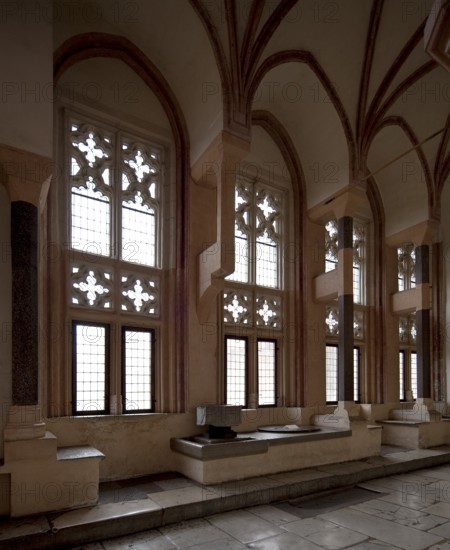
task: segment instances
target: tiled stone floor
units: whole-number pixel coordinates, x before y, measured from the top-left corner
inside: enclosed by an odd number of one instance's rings
[[[206,487],[177,474],[163,474],[102,484],[99,505],[91,507],[19,519],[0,519],[0,550],[76,549],[81,550],[163,550],[167,549],[220,550],[250,549],[263,550],[327,549],[338,550],[342,548],[369,549],[391,548],[416,549],[450,549],[450,445],[433,449],[409,450],[396,447],[382,447],[382,455],[363,460],[277,474]]]
[[[416,550],[427,549],[439,550],[450,549],[450,464],[407,473],[374,479],[360,484],[356,487],[342,489],[324,494],[226,512],[162,527],[132,535],[75,547],[79,550],[159,550],[180,549],[201,550],[242,550],[246,549],[265,550],[310,550],[322,548],[330,550],[349,548],[360,550],[395,548]]]

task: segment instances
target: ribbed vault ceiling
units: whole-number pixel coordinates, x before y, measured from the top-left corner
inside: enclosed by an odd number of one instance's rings
[[[449,135],[450,131],[450,75],[424,51],[424,26],[432,5],[429,0],[402,2],[395,0],[188,0],[143,1],[138,2],[139,18],[130,23],[116,18],[104,0],[105,16],[100,23],[85,24],[73,19],[59,21],[55,34],[55,47],[80,32],[93,31],[121,35],[132,41],[161,71],[181,106],[189,134],[192,162],[196,159],[221,128],[252,137],[252,111],[267,112],[292,141],[304,175],[304,193],[308,208],[325,199],[342,187],[361,180],[413,146],[445,127],[445,131],[366,181],[382,204],[388,234],[411,224],[411,209],[405,208],[406,194],[421,202],[414,210],[415,222],[439,215],[439,195],[450,173]],[[270,124],[264,134],[270,142]]]

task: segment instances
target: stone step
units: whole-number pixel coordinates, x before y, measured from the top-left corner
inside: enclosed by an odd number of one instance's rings
[[[44,437],[30,440],[18,441],[8,441],[5,447],[5,464],[2,471],[9,476],[9,483],[11,488],[9,514],[14,517],[26,516],[33,513],[43,513],[95,505],[98,500],[99,474],[99,461],[104,458],[104,454],[98,450],[88,445],[65,447],[57,448],[57,438],[48,431]]]
[[[95,459],[102,459],[106,456],[102,452],[95,448],[86,444],[81,446],[58,447],[57,452],[57,460],[61,461],[66,460],[72,460]]]
[[[293,499],[298,497],[355,485],[377,478],[450,463],[450,446],[434,449],[423,449],[408,451],[399,447],[399,451],[365,460],[343,463],[259,478],[253,478],[236,483],[226,483],[211,487],[193,486],[149,494],[146,499],[111,503],[70,511],[24,519],[5,521],[0,529],[0,550],[34,550],[64,548],[142,531],[181,521],[246,507]]]

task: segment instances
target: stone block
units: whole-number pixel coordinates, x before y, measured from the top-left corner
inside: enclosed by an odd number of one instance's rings
[[[235,426],[241,423],[241,406],[227,405],[207,404],[197,407],[197,425],[211,425],[219,427]]]

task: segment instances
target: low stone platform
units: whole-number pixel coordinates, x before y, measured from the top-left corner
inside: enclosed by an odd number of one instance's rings
[[[61,549],[94,541],[133,533],[177,522],[246,507],[288,500],[328,490],[353,486],[372,479],[450,463],[450,445],[438,448],[410,450],[391,447],[382,448],[382,455],[362,460],[335,464],[265,476],[248,478],[244,480],[205,486],[181,476],[164,479],[127,480],[100,485],[100,504],[89,508],[23,518],[14,520],[6,519],[0,522],[0,550]]]
[[[315,428],[315,431],[307,432],[298,432],[286,433],[262,431],[258,431],[249,433],[239,434],[235,438],[228,441],[220,440],[216,441],[212,441],[200,436],[196,436],[188,438],[178,438],[171,440],[171,449],[186,456],[201,460],[217,460],[225,458],[240,457],[264,453],[268,453],[269,447],[279,445],[287,445],[301,442],[314,441],[346,437],[350,437],[352,434],[351,430],[331,429],[327,429]]]
[[[178,453],[176,469],[185,476],[205,485],[244,479],[256,475],[272,475],[301,468],[315,467],[339,461],[354,460],[379,455],[381,443],[381,426],[373,426],[362,420],[351,422],[351,428],[330,427],[331,422],[320,427],[311,426],[312,431],[286,433],[259,431],[239,433],[238,437],[227,442],[210,443],[203,442],[197,437],[171,439],[171,449]]]
[[[400,445],[407,448],[414,449],[434,447],[440,445],[447,444],[450,440],[450,421],[445,419],[435,422],[430,422],[410,419],[391,419],[387,420],[381,420],[377,422],[383,426],[382,437],[382,443],[387,445],[394,444]]]

